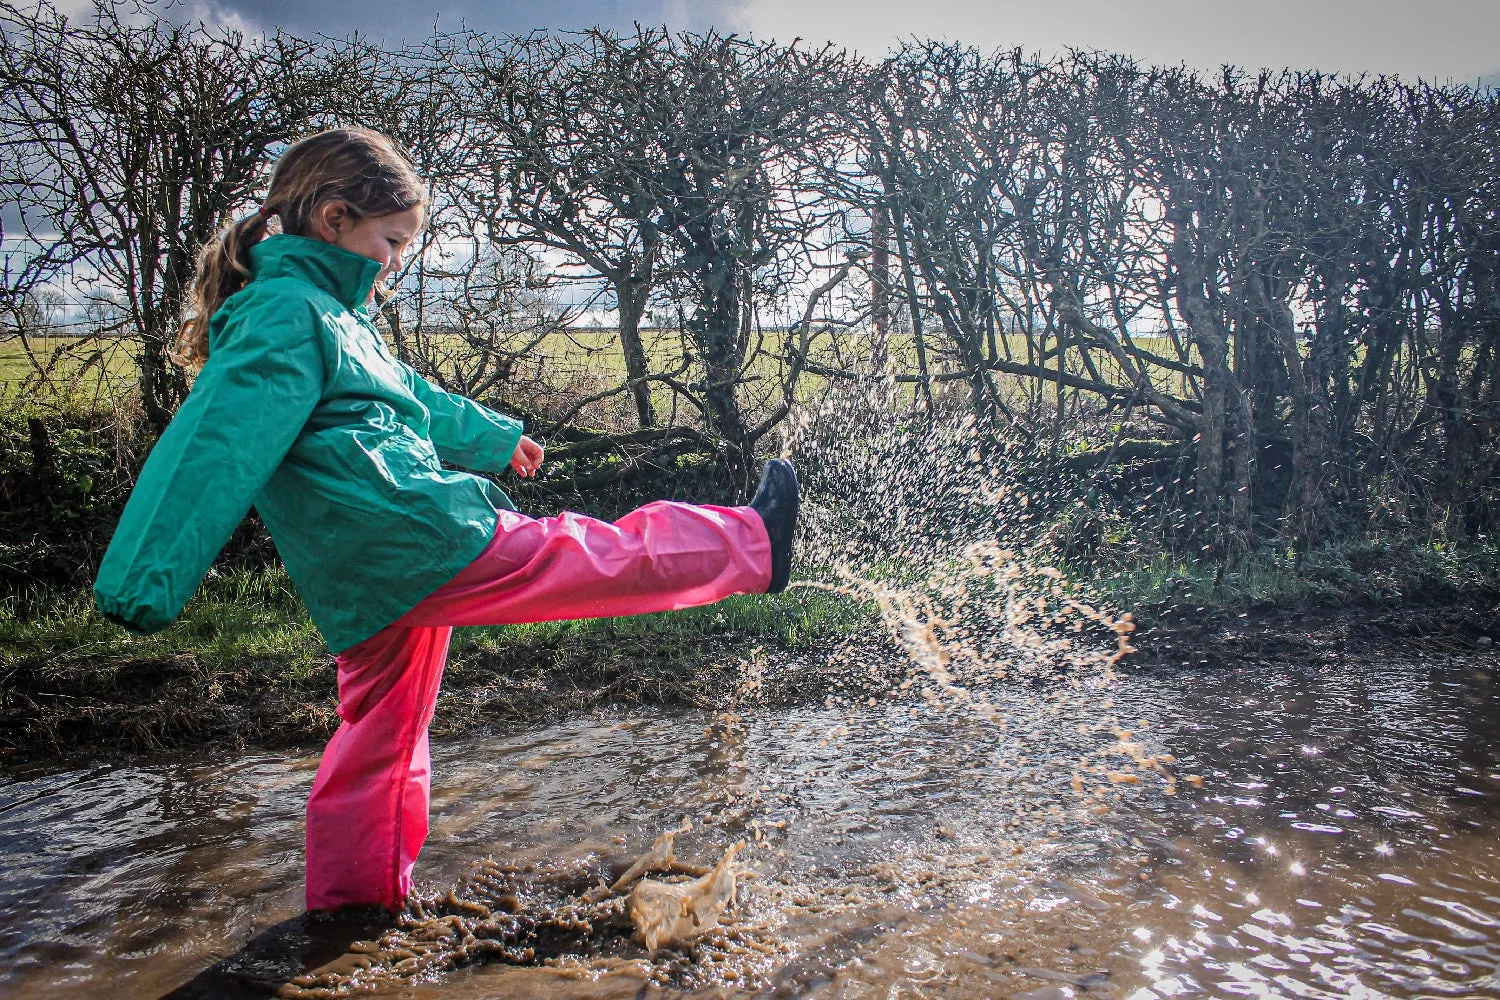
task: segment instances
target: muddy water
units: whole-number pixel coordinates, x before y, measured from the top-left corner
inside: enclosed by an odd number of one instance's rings
[[[1007,729],[922,705],[882,703],[859,711],[811,709],[728,719],[705,714],[626,713],[513,736],[445,740],[435,746],[434,824],[420,871],[433,886],[453,884],[480,855],[585,871],[617,870],[662,830],[692,818],[677,854],[708,861],[736,838],[750,841],[733,932],[717,965],[664,967],[623,938],[544,969],[482,964],[389,985],[388,995],[427,997],[722,995],[837,997],[1002,997],[1500,997],[1500,714],[1493,658],[1350,659],[1290,671],[1213,669],[1120,676],[1108,711],[1150,752],[1175,755],[1176,795],[1155,779],[1108,788],[1109,810],[1084,809],[1071,781],[1082,755],[1099,750],[1100,699],[996,694]],[[0,994],[13,999],[84,995],[158,997],[192,983],[178,995],[247,996],[244,976],[217,980],[203,971],[258,944],[271,962],[315,964],[328,956],[274,954],[306,946],[305,936],[273,934],[297,923],[301,871],[300,812],[316,757],[260,755],[59,771],[10,772],[0,788]]]

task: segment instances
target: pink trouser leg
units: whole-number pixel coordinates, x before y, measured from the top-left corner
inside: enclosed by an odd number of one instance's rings
[[[446,627],[390,628],[346,651],[337,658],[341,724],[324,753],[308,803],[306,835],[306,901],[309,909],[328,909],[351,904],[371,904],[398,909],[411,886],[411,872],[427,833],[430,772],[427,728],[430,724],[452,630]]]
[[[501,510],[494,539],[479,557],[395,624],[338,656],[341,725],[326,749],[309,799],[307,826],[307,905],[310,910],[365,903],[397,909],[410,888],[414,862],[427,835],[430,782],[427,729],[433,713],[452,626],[497,624],[638,614],[708,604],[738,592],[763,592],[770,581],[770,552],[765,527],[754,510],[657,502],[634,511],[612,524],[572,513],[538,520]]]
[[[764,524],[752,508],[700,506],[661,501],[646,505],[611,523],[568,512],[552,518],[533,519],[512,511],[502,511],[494,539],[477,559],[400,620],[399,626],[490,625],[641,614],[709,604],[735,593],[764,592],[770,581],[770,547]]]

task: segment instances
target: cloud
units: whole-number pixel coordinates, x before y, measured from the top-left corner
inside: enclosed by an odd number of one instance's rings
[[[740,0],[473,0],[445,0],[429,5],[416,5],[400,0],[321,0],[316,4],[300,0],[157,0],[152,6],[164,17],[178,23],[201,20],[209,24],[239,27],[252,33],[271,32],[278,28],[303,36],[345,37],[356,31],[368,38],[392,44],[419,40],[430,35],[435,22],[443,30],[470,28],[498,34],[524,34],[540,27],[570,30],[599,26],[628,31],[634,22],[697,30],[732,18]]]
[[[1050,0],[1007,3],[999,0],[747,0],[724,21],[763,38],[789,39],[796,35],[816,44],[830,39],[877,58],[901,38],[915,36],[953,40],[986,49],[1019,45],[1028,51],[1050,53],[1069,46],[1120,51],[1150,63],[1215,67],[1225,62],[1248,67],[1287,67],[1342,72],[1398,73],[1403,76],[1469,81],[1496,68],[1495,39],[1500,37],[1500,3],[1488,0],[1261,0]]]
[[[209,0],[176,0],[167,7],[160,10],[160,15],[176,24],[202,24],[211,29],[227,29],[241,32],[246,35],[257,35],[268,33],[265,26],[231,7]]]
[[[49,5],[66,17],[73,19],[90,14],[94,8],[94,0],[50,0]],[[20,10],[27,12],[37,11],[39,3],[21,3],[17,5]]]

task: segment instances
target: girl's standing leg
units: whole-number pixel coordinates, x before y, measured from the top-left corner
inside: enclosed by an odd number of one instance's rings
[[[415,859],[427,835],[430,780],[428,733],[452,631],[449,627],[390,627],[338,656],[339,713],[343,721],[325,751],[308,804],[306,838],[306,896],[308,909],[328,909],[351,904],[374,904],[397,910],[409,891]]]

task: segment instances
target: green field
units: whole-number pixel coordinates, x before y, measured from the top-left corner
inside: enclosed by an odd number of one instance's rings
[[[0,341],[0,406],[6,410],[85,411],[114,408],[134,398],[137,389],[138,373],[131,342],[117,339],[62,337],[34,337],[23,343],[18,337]]]
[[[575,422],[596,426],[633,426],[634,405],[627,393],[606,394],[624,383],[626,368],[617,333],[611,329],[556,330],[535,341],[502,337],[498,347],[527,347],[516,358],[498,394],[538,414],[563,415],[580,399],[604,395],[577,415]],[[0,403],[50,409],[94,409],[121,405],[134,396],[138,374],[132,341],[114,338],[36,337],[23,344],[17,337],[0,342]],[[784,362],[785,330],[758,332],[741,394],[742,406],[752,415],[778,405],[788,365]],[[813,366],[858,370],[868,365],[868,335],[841,329],[813,335],[809,353]],[[412,352],[446,372],[474,370],[479,355],[459,335],[450,333],[427,336],[416,333],[407,339]],[[1056,405],[1056,382],[995,372],[994,381],[1009,406]],[[675,373],[685,353],[693,353],[680,330],[647,329],[642,336],[652,372]],[[892,334],[888,342],[891,371],[907,376],[918,370],[914,339],[908,334]],[[662,418],[670,419],[676,404],[678,422],[690,421],[693,414],[669,386],[657,381],[652,388],[653,405]],[[1093,358],[1098,378],[1121,385],[1129,385],[1114,360],[1095,351]],[[804,373],[796,392],[801,403],[816,397],[830,380],[814,371]],[[1159,390],[1176,395],[1187,393],[1182,375],[1158,368],[1152,376]],[[946,374],[941,337],[929,337],[929,372],[938,378]],[[1167,337],[1138,338],[1139,347],[1170,358],[1176,351]],[[1007,335],[1004,346],[1016,362],[1026,361],[1027,342],[1022,335]],[[691,365],[676,378],[689,386],[701,383],[701,369]],[[1094,378],[1075,352],[1069,356],[1070,374]],[[935,389],[941,393],[962,389],[962,382],[940,381]],[[919,391],[913,382],[902,383],[901,394],[910,400]]]

